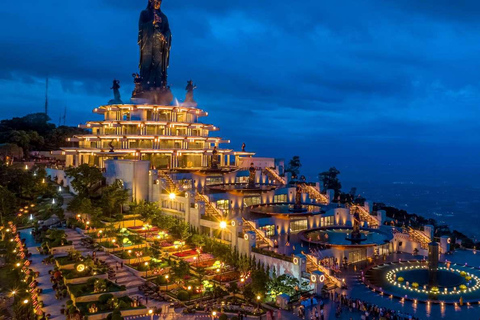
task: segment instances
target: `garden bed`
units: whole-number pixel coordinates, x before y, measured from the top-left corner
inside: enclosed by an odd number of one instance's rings
[[[76,304],[77,309],[84,315],[88,316],[89,320],[96,319],[104,319],[111,313],[115,310],[115,305],[117,305],[123,316],[129,316],[145,314],[146,308],[145,306],[141,305],[135,307],[132,299],[128,296],[124,296],[116,298],[109,294],[104,295],[100,296],[99,300],[90,302],[80,302]],[[95,311],[97,312],[90,312]]]
[[[101,295],[107,294],[111,294],[116,297],[124,296],[126,292],[126,287],[124,286],[117,285],[110,281],[104,279],[94,278],[90,278],[86,283],[82,284],[69,284],[67,287],[73,301],[78,302],[86,302],[97,301]]]

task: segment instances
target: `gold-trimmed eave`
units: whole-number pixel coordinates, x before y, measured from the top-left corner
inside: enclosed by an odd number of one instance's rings
[[[219,131],[220,128],[212,124],[194,123],[184,122],[162,121],[139,121],[116,120],[105,120],[103,121],[90,121],[85,124],[78,125],[79,128],[87,129],[103,127],[106,128],[115,128],[120,127],[123,125],[131,125],[135,126],[140,127],[147,125],[168,126],[171,128],[176,127],[199,128],[206,129],[210,131]]]
[[[93,113],[102,114],[106,113],[108,111],[117,111],[126,110],[130,111],[141,110],[166,111],[185,112],[189,113],[194,114],[200,117],[204,116],[208,116],[208,112],[197,108],[192,107],[180,106],[172,106],[150,105],[144,105],[122,104],[116,105],[106,105],[98,107],[93,110]]]
[[[188,140],[189,142],[200,141],[229,144],[231,140],[224,140],[220,137],[211,137],[189,136],[170,136],[148,135],[86,135],[76,135],[71,138],[67,138],[67,142],[93,141],[92,142],[105,140],[109,141],[114,140],[118,141],[139,140],[151,140],[155,141],[166,140]]]
[[[117,149],[111,152],[107,149],[103,149],[93,148],[89,149],[85,148],[63,148],[58,151],[52,151],[52,154],[71,155],[81,154],[102,155],[131,155],[135,153],[150,154],[172,154],[176,153],[177,155],[184,154],[201,154],[212,155],[214,150],[210,149],[204,149],[192,150],[168,148],[169,149]],[[230,155],[234,155],[237,153],[231,149],[217,149],[217,154]],[[251,156],[255,155],[255,153],[243,153],[246,155]]]

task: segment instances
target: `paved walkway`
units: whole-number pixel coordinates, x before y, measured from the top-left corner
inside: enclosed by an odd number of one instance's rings
[[[51,315],[50,319],[66,319],[65,315],[60,314],[61,305],[65,305],[68,298],[60,300],[55,300],[55,293],[52,287],[52,283],[50,281],[49,271],[54,269],[54,265],[46,265],[41,262],[46,256],[40,254],[36,248],[36,246],[27,247],[30,253],[32,253],[30,260],[32,260],[30,268],[41,274],[37,280],[40,288],[43,290],[40,296],[40,300],[44,302],[44,312]],[[20,230],[21,237],[26,239],[29,244],[35,243],[31,234],[31,229]]]

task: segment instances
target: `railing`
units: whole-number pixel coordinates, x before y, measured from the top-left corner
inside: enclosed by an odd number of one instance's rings
[[[350,209],[352,211],[356,209],[359,212],[360,220],[365,221],[369,224],[369,227],[374,228],[378,228],[380,225],[380,223],[377,218],[371,215],[370,214],[369,212],[362,207],[357,205],[352,205]]]
[[[412,239],[416,242],[419,242],[422,248],[424,249],[428,249],[428,246],[431,241],[431,239],[426,235],[422,232],[414,229],[410,227],[408,229],[408,233]]]
[[[267,243],[268,246],[273,247],[274,247],[274,244],[272,240],[265,236],[265,235],[262,231],[258,230],[252,222],[247,220],[244,218],[242,218],[244,225],[248,225],[261,239],[262,240]]]
[[[333,283],[339,288],[343,287],[342,286],[342,281],[336,277],[331,275],[330,274],[330,270],[325,267],[322,265],[317,263],[316,259],[311,256],[312,255],[306,254],[305,255],[310,262],[314,265],[316,269],[324,274],[326,278],[327,279]]]
[[[300,186],[302,190],[302,192],[307,193],[311,199],[315,199],[317,203],[326,204],[329,202],[327,197],[321,193],[316,189],[312,186],[310,186],[306,184],[301,184]]]
[[[266,173],[272,177],[274,177],[272,178],[281,184],[284,185],[288,184],[287,183],[285,178],[280,177],[276,171],[272,169],[267,167],[268,168],[265,168]]]
[[[206,207],[206,211],[208,209],[209,212],[213,213],[214,216],[219,222],[223,220],[224,219],[223,212],[222,212],[212,204],[207,196],[200,194],[197,190],[196,195],[196,200],[204,202]]]
[[[168,186],[171,190],[167,190],[170,192],[178,193],[179,191],[179,189],[177,185],[169,175],[163,171],[159,170],[158,173],[160,177],[166,181]]]
[[[252,250],[252,252],[257,253],[264,255],[281,260],[293,263],[293,257],[277,253],[273,251],[253,247]]]

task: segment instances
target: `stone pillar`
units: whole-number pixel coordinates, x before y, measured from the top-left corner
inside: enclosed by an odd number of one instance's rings
[[[438,281],[437,280],[438,275],[439,253],[439,247],[438,243],[434,242],[431,242],[428,247],[429,247],[428,258],[429,283],[430,286],[437,286]]]
[[[451,238],[448,236],[442,236],[440,239],[440,252],[441,254],[445,254],[450,251],[450,246]]]
[[[424,231],[425,235],[429,237],[432,241],[433,240],[434,232],[434,226],[430,225],[425,225],[424,227]]]
[[[322,272],[318,271],[313,271],[310,278],[311,283],[314,285],[314,293],[320,296],[321,296],[325,280],[325,276]]]

